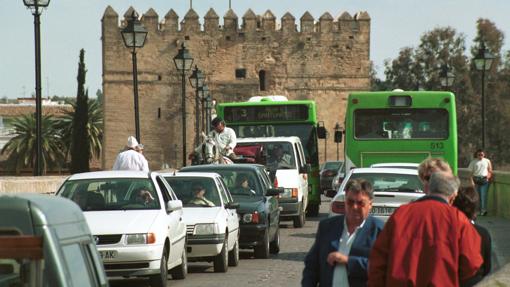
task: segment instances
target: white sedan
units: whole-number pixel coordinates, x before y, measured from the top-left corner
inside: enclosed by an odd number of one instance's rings
[[[396,208],[403,204],[413,201],[423,196],[423,186],[418,177],[418,171],[414,169],[402,168],[358,168],[350,170],[345,179],[335,194],[327,194],[332,198],[330,210],[330,216],[337,215],[345,213],[345,188],[349,180],[362,178],[371,182],[374,189],[374,197],[371,212],[373,215],[386,221]]]
[[[149,277],[151,286],[166,286],[169,270],[174,279],[183,279],[187,274],[186,233],[186,227],[182,220],[182,202],[178,200],[171,188],[161,175],[155,172],[125,171],[103,171],[77,174],[70,176],[59,189],[57,195],[74,200],[82,209],[99,251],[108,277]]]
[[[213,261],[214,272],[226,272],[229,266],[237,266],[239,262],[239,219],[236,210],[240,205],[234,202],[229,191],[220,175],[216,173],[194,172],[170,174],[165,172],[163,175],[184,205],[183,221],[187,227],[188,257],[190,261]]]

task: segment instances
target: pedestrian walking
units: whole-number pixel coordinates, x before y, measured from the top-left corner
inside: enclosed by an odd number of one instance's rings
[[[458,178],[447,172],[436,172],[431,174],[430,181],[429,194],[411,203],[400,206],[390,217],[375,243],[369,258],[368,279],[368,286],[456,286],[474,276],[483,262],[480,249],[481,245],[480,237],[468,218],[459,210],[451,206],[456,195],[460,183]]]
[[[303,271],[302,286],[366,286],[369,252],[384,224],[381,220],[376,218],[369,214],[372,205],[373,193],[373,188],[370,182],[362,179],[347,182],[345,198],[345,215],[336,216],[322,220],[319,225],[315,240],[305,259],[305,266]]]
[[[475,223],[479,200],[478,194],[472,186],[460,188],[458,193],[453,203],[454,206],[464,213],[474,226],[480,236],[482,241],[481,248],[481,252],[483,260],[483,264],[475,276],[460,285],[466,287],[474,286],[484,278],[491,270],[491,237],[487,229]]]
[[[492,178],[492,165],[490,160],[485,157],[485,153],[482,149],[478,149],[474,154],[474,159],[469,163],[468,169],[471,173],[472,183],[479,195],[480,205],[480,215],[484,216],[487,215],[487,202],[489,185]]]
[[[429,193],[429,185],[430,177],[432,173],[441,171],[449,173],[453,175],[450,165],[442,159],[438,158],[433,158],[429,157],[421,162],[418,168],[418,174],[421,181],[423,185],[425,195]]]
[[[148,162],[140,150],[143,150],[143,145],[140,145],[134,136],[129,136],[127,144],[125,150],[119,153],[113,166],[112,170],[133,170],[144,171],[148,172],[149,170]]]

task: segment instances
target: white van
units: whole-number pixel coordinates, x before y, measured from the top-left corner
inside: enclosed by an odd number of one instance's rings
[[[241,158],[246,157],[242,152],[244,147],[257,145],[261,146],[264,155],[261,163],[259,158],[256,163],[264,164],[269,171],[274,180],[275,187],[284,187],[284,193],[279,196],[279,204],[283,209],[280,215],[281,220],[293,220],[294,227],[303,227],[305,222],[305,213],[308,201],[308,184],[307,173],[310,167],[306,164],[303,147],[298,137],[293,136],[291,137],[275,137],[243,138],[237,140],[236,154]]]

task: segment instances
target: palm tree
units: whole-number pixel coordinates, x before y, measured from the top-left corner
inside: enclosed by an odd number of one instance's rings
[[[37,154],[36,139],[36,126],[34,114],[28,114],[14,119],[12,123],[14,137],[8,141],[6,145],[2,148],[1,154],[8,154],[7,165],[10,170],[15,170],[17,174],[24,168],[34,168],[35,158]],[[51,116],[46,115],[42,117],[41,127],[42,145],[42,164],[44,172],[49,169],[61,166],[64,161],[64,154],[62,150],[61,134],[58,128],[58,120]]]
[[[92,99],[90,99],[88,103],[88,121],[86,129],[87,133],[87,138],[89,142],[90,152],[90,159],[100,157],[102,150],[103,126],[103,114],[99,101]],[[72,124],[76,109],[76,101],[67,101],[73,108],[71,111],[67,110],[64,111],[64,115],[59,119],[59,128],[61,129],[62,137],[62,145],[65,149],[64,151],[66,162],[70,152],[72,137]]]

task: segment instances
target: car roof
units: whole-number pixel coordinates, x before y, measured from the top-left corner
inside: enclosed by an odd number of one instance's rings
[[[298,137],[294,136],[290,136],[288,137],[253,137],[241,138],[237,138],[237,143],[244,143],[249,142],[247,143],[256,142],[297,142],[301,140]]]
[[[220,177],[222,176],[217,173],[211,172],[183,172],[179,173],[162,173],[161,175],[164,177],[209,177],[211,178]]]
[[[414,169],[402,168],[356,168],[351,170],[352,174],[372,173],[391,174],[389,173],[396,174],[401,174],[418,175],[418,171]]]
[[[418,168],[419,164],[417,163],[376,163],[378,164],[373,164],[369,167],[414,167]]]
[[[79,207],[69,199],[57,196],[32,193],[8,193],[0,195],[0,210],[6,212],[10,211],[17,212],[24,212],[29,209],[33,217],[31,219],[34,225],[55,225],[67,223],[71,223],[84,222],[85,220]],[[0,226],[5,226],[10,225],[0,221]]]
[[[208,164],[204,165],[197,165],[184,167],[180,170],[181,172],[196,171],[204,170],[211,171],[211,169],[218,170],[255,170],[264,169],[266,168],[262,165],[258,164]]]
[[[116,178],[149,178],[149,175],[154,172],[133,171],[123,170],[109,170],[111,171],[106,171],[88,172],[75,174],[70,176],[67,180],[71,180],[92,179]]]

